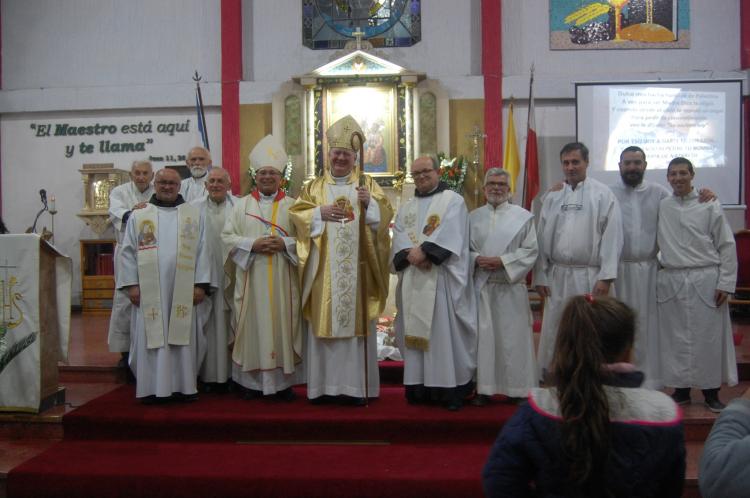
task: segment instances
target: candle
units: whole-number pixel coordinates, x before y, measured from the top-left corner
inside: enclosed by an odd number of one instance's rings
[[[55,196],[51,196],[50,199],[50,203],[49,210],[51,211],[55,211]]]

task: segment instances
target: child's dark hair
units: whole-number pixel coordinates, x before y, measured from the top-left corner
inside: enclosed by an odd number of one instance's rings
[[[563,311],[556,341],[552,369],[553,378],[556,385],[562,419],[561,428],[561,443],[563,455],[568,467],[570,491],[573,495],[588,496],[609,496],[604,478],[604,469],[607,463],[610,445],[609,422],[609,404],[603,384],[609,374],[602,366],[620,360],[624,353],[633,347],[635,328],[635,315],[632,309],[614,298],[585,296],[572,297]]]

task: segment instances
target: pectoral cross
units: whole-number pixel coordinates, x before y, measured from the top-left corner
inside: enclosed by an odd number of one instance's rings
[[[147,316],[152,320],[156,320],[156,319],[159,315],[158,311],[156,308],[152,307],[149,312]]]

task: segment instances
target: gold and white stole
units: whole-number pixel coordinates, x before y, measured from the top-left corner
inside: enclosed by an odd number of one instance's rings
[[[193,290],[197,248],[199,241],[199,229],[200,213],[197,207],[184,203],[177,208],[178,218],[177,257],[172,304],[169,320],[168,343],[172,345],[189,345],[192,326]],[[141,306],[146,331],[147,349],[164,347],[164,339],[158,254],[159,250],[158,229],[158,208],[152,204],[145,208],[134,212],[138,234],[138,273],[141,298]]]
[[[358,291],[359,237],[359,216],[365,216],[359,211],[360,204],[357,200],[356,182],[344,184],[327,184],[326,189],[327,203],[334,203],[346,211],[350,221],[345,223],[335,222],[326,222],[326,228],[328,244],[331,298],[331,338],[346,338],[355,337],[357,328],[357,300],[360,299]]]
[[[479,251],[482,256],[499,257],[505,253],[510,243],[525,224],[533,215],[528,211],[518,206],[506,203],[494,209],[488,204],[483,207],[487,212],[487,217],[482,216],[482,221],[486,221],[491,226],[482,226],[481,230],[487,235]],[[481,290],[493,272],[478,269],[474,282],[476,290]]]
[[[434,266],[428,271],[424,271],[414,266],[410,265],[404,270],[402,284],[402,303],[403,309],[398,311],[404,315],[405,333],[405,342],[407,347],[424,351],[428,351],[435,302],[438,274],[438,268]],[[432,196],[423,221],[419,220],[418,197],[404,206],[404,228],[414,246],[420,245],[424,242],[434,240],[441,234],[446,210],[450,202],[451,196],[443,192]]]

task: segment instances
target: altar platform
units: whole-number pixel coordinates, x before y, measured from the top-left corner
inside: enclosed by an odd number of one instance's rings
[[[108,317],[73,314],[69,363],[60,367],[60,380],[67,390],[67,403],[40,414],[0,414],[0,496],[72,496],[117,496],[119,492],[129,496],[229,496],[249,493],[262,496],[481,496],[480,470],[496,434],[516,407],[499,399],[487,408],[468,406],[456,413],[438,407],[408,406],[399,383],[401,368],[398,362],[381,363],[382,395],[367,408],[310,405],[304,397],[304,388],[297,388],[298,399],[288,404],[266,400],[243,401],[234,393],[201,395],[197,403],[145,406],[135,400],[134,387],[126,383],[125,371],[117,367],[119,355],[106,351]],[[700,395],[695,393],[695,402],[684,410],[688,456],[685,497],[700,496],[697,487],[697,466],[703,443],[716,417],[699,403]],[[739,386],[721,389],[724,401],[741,395],[750,385],[750,318],[740,317],[734,320],[734,329],[744,337],[736,353],[742,381]],[[13,468],[17,474],[8,488],[8,475]]]

